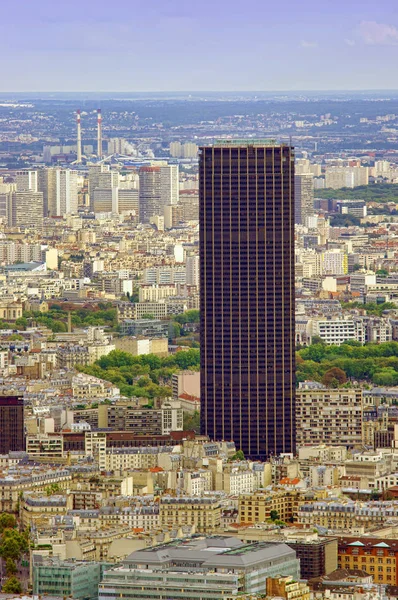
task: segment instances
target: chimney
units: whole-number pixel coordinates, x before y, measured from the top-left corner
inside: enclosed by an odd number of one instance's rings
[[[102,159],[102,120],[101,109],[98,109],[97,112],[97,156]]]
[[[77,163],[81,163],[82,161],[82,156],[81,135],[81,113],[80,109],[78,109],[76,114],[77,134]]]

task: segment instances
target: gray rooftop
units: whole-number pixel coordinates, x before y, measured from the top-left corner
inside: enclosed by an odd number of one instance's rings
[[[175,568],[180,567],[179,563],[186,565],[190,561],[196,564],[200,563],[202,567],[210,570],[217,567],[246,567],[267,562],[281,562],[286,558],[295,559],[295,552],[287,544],[283,543],[253,542],[245,543],[233,537],[210,536],[212,537],[203,537],[180,539],[158,546],[135,551],[124,560],[125,565],[143,564],[160,567],[172,561]]]

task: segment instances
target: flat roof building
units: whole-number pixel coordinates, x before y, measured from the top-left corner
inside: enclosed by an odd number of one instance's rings
[[[99,586],[99,600],[134,599],[151,598],[155,600],[166,598],[190,600],[194,598],[204,600],[231,599],[242,593],[265,594],[267,578],[283,575],[289,575],[299,580],[299,562],[294,551],[285,544],[251,543],[244,543],[233,537],[214,536],[175,540],[167,544],[133,552],[121,565],[105,572],[103,579]]]

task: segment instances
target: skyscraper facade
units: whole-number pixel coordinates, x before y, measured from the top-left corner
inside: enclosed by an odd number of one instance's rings
[[[283,452],[293,452],[295,447],[294,256],[294,155],[292,147],[265,140],[223,140],[212,146],[200,148],[200,172],[201,341],[201,432],[216,440],[232,440],[249,458],[260,459]]]
[[[21,451],[25,450],[24,415],[24,404],[23,397],[19,396],[0,396],[0,454],[6,454],[10,451]]]

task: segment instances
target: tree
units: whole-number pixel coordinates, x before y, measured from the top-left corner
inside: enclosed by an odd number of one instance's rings
[[[21,582],[14,576],[10,576],[6,581],[2,587],[2,591],[3,593],[14,594],[20,594],[22,591],[22,587]]]
[[[382,276],[385,277],[389,275],[389,271],[386,269],[383,268],[376,271],[376,275]]]
[[[280,519],[279,513],[275,510],[271,510],[270,513],[270,517],[272,521],[276,521]]]
[[[360,264],[356,263],[353,266],[353,270],[354,272],[360,270],[362,268]]]
[[[6,561],[6,573],[8,577],[9,577],[16,574],[17,572],[17,568],[16,564],[14,560],[10,558],[7,558]]]
[[[0,516],[0,534],[2,534],[5,529],[12,529],[16,527],[16,520],[14,516],[10,514],[6,513],[1,513]]]
[[[239,450],[232,456],[231,460],[245,460],[245,458],[244,454],[242,450]]]
[[[324,373],[322,379],[322,383],[327,386],[332,387],[337,387],[347,382],[347,377],[345,372],[341,369],[337,367],[333,367]]]
[[[199,432],[200,430],[200,414],[198,411],[194,411],[194,413],[192,413],[184,412],[183,419],[183,428],[185,431],[189,431],[193,430]]]

